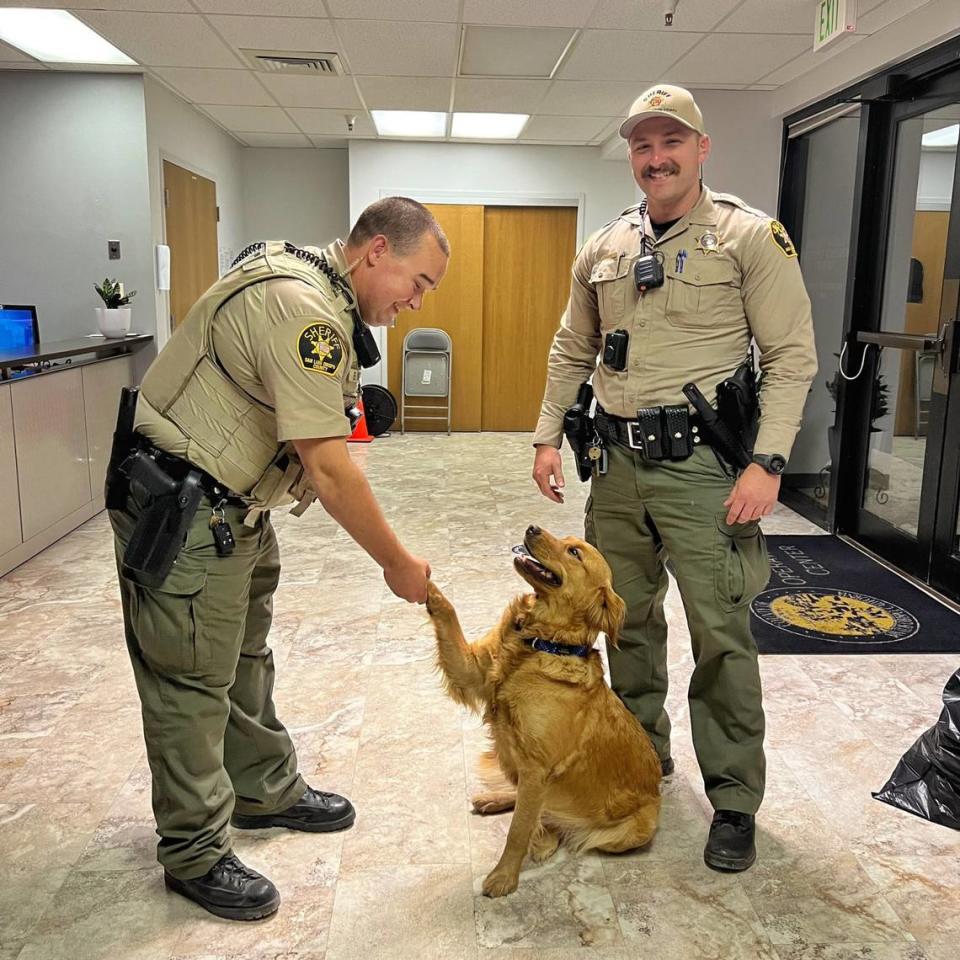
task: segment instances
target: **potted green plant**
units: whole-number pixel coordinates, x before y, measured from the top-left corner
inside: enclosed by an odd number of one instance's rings
[[[97,327],[103,336],[109,338],[123,338],[128,334],[130,327],[131,309],[128,304],[131,298],[136,295],[136,290],[126,294],[122,283],[115,280],[106,279],[100,284],[94,284],[95,289],[106,306],[95,308]]]

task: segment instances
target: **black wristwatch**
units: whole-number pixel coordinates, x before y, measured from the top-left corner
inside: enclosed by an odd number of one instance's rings
[[[782,474],[786,466],[787,461],[785,457],[779,454],[768,455],[760,454],[756,454],[752,456],[752,462],[757,464],[764,468],[769,474],[778,476]]]

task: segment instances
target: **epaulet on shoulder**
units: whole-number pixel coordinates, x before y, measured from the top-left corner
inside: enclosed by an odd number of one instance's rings
[[[740,198],[732,194],[718,193],[713,193],[712,196],[714,202],[727,204],[738,208],[756,217],[766,220],[773,219],[763,211],[748,205]]]
[[[595,237],[608,228],[623,220],[633,223],[637,222],[636,214],[638,214],[641,204],[637,203],[626,208],[619,214],[601,226],[594,234]]]

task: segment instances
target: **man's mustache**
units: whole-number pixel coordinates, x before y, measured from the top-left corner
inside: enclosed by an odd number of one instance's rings
[[[662,165],[655,168],[651,166],[644,168],[642,172],[642,176],[650,176],[653,174],[658,173],[675,174],[679,172],[679,168],[671,164],[666,165]]]

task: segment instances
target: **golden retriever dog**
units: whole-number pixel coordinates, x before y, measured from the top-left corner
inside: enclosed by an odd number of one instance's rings
[[[527,529],[523,545],[514,548],[516,571],[534,590],[513,599],[496,626],[474,644],[466,642],[454,608],[433,582],[428,585],[427,609],[436,631],[439,665],[448,694],[457,702],[482,713],[495,749],[484,756],[489,791],[472,799],[477,813],[493,813],[515,808],[505,848],[483,885],[484,895],[497,898],[517,889],[521,864],[528,853],[537,864],[551,857],[561,841],[574,850],[626,851],[647,844],[655,832],[660,806],[660,763],[646,733],[605,682],[600,654],[593,646],[601,630],[614,642],[624,616],[624,603],[612,588],[611,571],[600,553],[584,541],[573,537],[559,539],[533,525]]]

